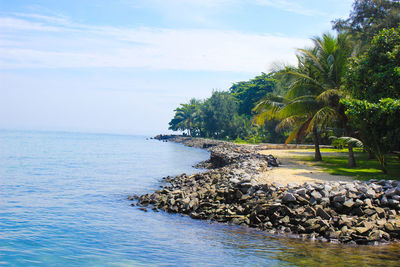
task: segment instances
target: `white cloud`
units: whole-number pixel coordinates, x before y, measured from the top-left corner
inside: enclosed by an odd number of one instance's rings
[[[34,22],[26,20],[13,18],[9,17],[1,17],[0,20],[0,28],[2,32],[17,31],[60,31],[61,29],[57,27],[48,25],[43,24],[45,23],[38,22]]]
[[[0,42],[0,68],[84,68],[103,67],[160,69],[172,70],[258,72],[265,71],[275,61],[295,62],[295,48],[304,46],[310,41],[302,39],[271,35],[248,34],[231,31],[209,30],[183,30],[152,28],[122,28],[103,26],[90,26],[70,23],[65,20],[65,24],[55,26],[49,21],[63,21],[46,17],[40,22],[6,17],[0,19],[1,30],[7,33]],[[30,15],[38,20],[42,17]]]
[[[18,17],[20,17],[32,19],[37,20],[46,21],[50,23],[61,24],[69,24],[70,22],[67,17],[59,15],[55,16],[50,16],[38,14],[20,13],[17,12],[12,14]]]
[[[314,9],[310,9],[303,6],[297,2],[296,1],[282,0],[256,0],[256,3],[260,5],[270,6],[276,8],[293,13],[302,15],[311,16],[325,16],[328,15],[320,11]]]

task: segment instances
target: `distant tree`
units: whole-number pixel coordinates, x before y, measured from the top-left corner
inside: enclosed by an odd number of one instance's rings
[[[204,132],[207,137],[220,138],[227,138],[225,137],[233,138],[237,136],[237,129],[235,126],[235,121],[237,124],[237,118],[238,104],[233,96],[228,92],[218,91],[214,91],[211,97],[205,100],[201,107],[201,117],[202,125]]]
[[[384,29],[374,38],[365,54],[357,58],[352,59],[346,78],[345,87],[351,94],[354,98],[367,100],[371,102],[377,102],[379,99],[388,97],[395,98],[400,98],[400,28],[395,29]]]
[[[376,34],[384,28],[393,28],[398,26],[400,22],[400,5],[399,0],[356,0],[353,5],[353,8],[348,19],[338,19],[333,22],[333,28],[339,32],[349,32],[355,39],[360,41],[363,46],[368,45]]]
[[[229,91],[238,101],[238,113],[241,115],[251,116],[251,112],[253,108],[255,103],[262,99],[266,94],[274,92],[276,89],[275,80],[272,73],[268,74],[263,73],[248,81],[244,81],[233,84],[229,90]]]
[[[169,122],[169,129],[172,130],[176,131],[180,130],[183,131],[187,131],[189,136],[192,136],[194,131],[195,125],[197,122],[199,114],[199,107],[200,101],[199,101],[195,99],[191,99],[188,104],[182,104],[177,108],[173,111],[175,111],[175,115],[173,119]]]

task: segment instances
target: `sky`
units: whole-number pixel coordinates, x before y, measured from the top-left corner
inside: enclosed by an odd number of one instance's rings
[[[159,133],[168,133],[168,123],[174,115],[174,108],[194,97],[201,99],[209,97],[213,90],[227,90],[233,83],[248,80],[263,72],[268,73],[275,64],[296,64],[295,49],[311,46],[310,38],[331,31],[331,21],[338,18],[347,18],[351,8],[353,0],[135,0],[0,0],[0,129],[44,130],[152,135]]]

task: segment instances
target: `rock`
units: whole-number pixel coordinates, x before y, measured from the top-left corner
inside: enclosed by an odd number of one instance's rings
[[[285,193],[282,198],[282,202],[287,203],[294,202],[296,201],[296,197],[293,194],[289,193]]]
[[[287,224],[291,221],[290,220],[289,216],[286,216],[280,220],[282,222],[280,223]]]
[[[354,207],[359,207],[365,204],[362,200],[358,199],[357,198],[354,204]]]
[[[358,232],[356,233],[363,234],[369,231],[370,229],[366,227],[357,227],[354,229]]]
[[[399,205],[400,201],[398,200],[393,199],[389,199],[388,201],[388,205],[392,207],[397,207]]]
[[[366,209],[363,211],[365,215],[370,216],[371,216],[377,212],[373,209]]]
[[[350,218],[346,216],[341,216],[339,220],[339,223],[337,223],[341,226],[345,226],[344,225],[348,227],[351,227],[353,224],[353,220]]]
[[[314,219],[308,219],[305,223],[305,224],[307,227],[311,227],[317,224],[318,220],[319,219],[312,218]]]
[[[235,193],[235,198],[237,199],[241,199],[243,195],[243,194],[240,190],[236,190]]]
[[[368,207],[372,207],[372,203],[371,199],[368,198],[364,200],[364,204]]]
[[[382,196],[381,201],[380,199],[381,205],[385,206],[388,205],[388,200],[386,196]]]
[[[364,192],[363,192],[366,197],[369,198],[374,198],[376,194],[375,190],[374,190],[371,188],[366,188],[368,189]]]
[[[393,188],[391,188],[385,191],[385,196],[388,197],[392,197],[396,192],[397,191]]]
[[[296,198],[298,202],[302,205],[310,204],[309,203],[309,201],[305,198],[301,196],[297,196]]]
[[[318,202],[322,199],[322,195],[317,191],[315,190],[311,192],[311,196]]]
[[[393,194],[392,199],[399,201],[400,199],[400,195],[394,195]]]
[[[313,208],[309,206],[308,205],[305,209],[306,214],[307,213],[310,213],[312,217],[316,216],[316,210]]]
[[[333,198],[333,202],[337,202],[341,203],[345,202],[346,198],[344,195],[338,195]]]
[[[343,204],[343,206],[347,207],[348,208],[352,208],[354,204],[354,201],[351,199],[346,200]]]
[[[396,230],[393,224],[391,223],[386,223],[384,226],[387,231],[392,232]]]
[[[300,195],[301,196],[305,196],[307,192],[308,191],[304,188],[299,188],[301,189],[296,190],[296,194]]]
[[[317,216],[320,216],[322,219],[329,220],[331,219],[331,216],[324,210],[322,208],[318,208],[316,212],[317,212]]]

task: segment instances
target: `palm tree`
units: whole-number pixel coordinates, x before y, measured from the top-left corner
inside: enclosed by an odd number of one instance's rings
[[[285,97],[268,96],[258,102],[254,109],[257,114],[254,118],[254,122],[261,124],[266,120],[273,119],[277,119],[281,121],[277,126],[278,131],[289,127],[292,131],[284,144],[290,143],[293,139],[302,140],[308,133],[312,132],[313,140],[315,147],[315,160],[319,162],[322,158],[319,147],[319,126],[315,117],[323,107],[316,99],[315,92],[320,86],[316,86],[317,80],[315,68],[309,62],[308,58],[302,54],[297,55],[298,61],[298,68],[287,67],[279,72],[278,75],[289,79],[289,91]],[[313,54],[317,53],[315,49],[311,50],[303,50]]]
[[[178,130],[187,131],[189,136],[193,135],[194,126],[198,113],[198,109],[199,101],[194,98],[190,100],[188,104],[179,104],[182,106],[175,109],[175,114],[174,118],[170,121],[169,125],[170,125],[169,129],[172,130]]]
[[[279,103],[271,101],[268,97],[259,102],[253,110],[259,114],[255,116],[255,121],[263,122],[262,120],[272,116],[281,120],[278,128],[290,127],[293,130],[286,141],[286,144],[295,138],[300,139],[308,133],[312,132],[315,146],[315,160],[321,160],[321,155],[319,151],[319,141],[318,130],[323,129],[332,124],[338,123],[344,128],[346,136],[350,136],[351,130],[344,112],[344,106],[339,102],[340,98],[345,96],[344,92],[341,88],[342,80],[346,67],[347,61],[351,51],[348,44],[348,37],[344,34],[339,34],[336,38],[329,34],[325,34],[321,37],[317,37],[313,39],[314,47],[310,49],[299,49],[299,54],[297,55],[298,63],[298,67],[287,67],[277,73],[277,75],[289,80],[289,90],[284,101]],[[352,144],[349,144],[349,166],[355,166],[355,162]]]
[[[313,40],[319,54],[315,58],[311,57],[313,63],[319,70],[322,76],[323,91],[321,93],[317,98],[319,101],[323,101],[331,111],[330,114],[334,117],[324,119],[332,120],[332,122],[337,122],[343,128],[345,136],[352,137],[353,132],[348,123],[348,119],[345,113],[345,109],[344,105],[340,103],[340,99],[346,96],[346,92],[341,89],[343,78],[347,69],[347,64],[349,56],[352,54],[351,41],[348,35],[344,33],[340,33],[336,38],[329,34],[324,34],[322,38],[318,37]],[[355,167],[356,165],[353,149],[354,144],[350,142],[348,145],[348,163],[350,167]]]

